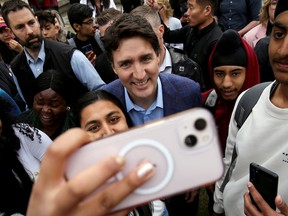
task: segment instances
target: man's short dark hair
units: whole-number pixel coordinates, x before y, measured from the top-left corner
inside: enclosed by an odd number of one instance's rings
[[[45,25],[43,24],[50,23],[54,25],[56,24],[56,13],[50,10],[40,10],[35,12],[35,16],[37,17],[41,27]]]
[[[127,39],[131,38],[138,37],[142,38],[150,43],[154,50],[158,56],[160,52],[160,47],[158,39],[153,30],[149,22],[145,18],[128,14],[122,14],[111,26],[107,28],[105,35],[103,39],[108,58],[113,64],[113,59],[112,52],[118,49],[120,43],[123,39]]]
[[[98,15],[96,16],[98,25],[101,26],[102,26],[106,25],[109,21],[116,20],[122,13],[118,10],[114,8],[110,8],[106,10],[105,10]]]
[[[202,7],[206,7],[204,6],[210,5],[212,10],[213,15],[216,8],[218,5],[218,0],[196,0],[196,3],[200,5]]]
[[[71,26],[74,30],[75,31],[76,31],[73,26],[75,23],[80,24],[85,20],[85,19],[90,18],[93,16],[93,9],[91,8],[87,5],[78,3],[75,3],[71,5],[67,12],[68,19]]]
[[[34,16],[34,14],[32,10],[29,5],[25,2],[21,0],[9,0],[5,2],[4,3],[1,9],[1,13],[5,22],[6,23],[8,27],[10,27],[10,23],[8,19],[8,15],[11,11],[15,12],[24,8],[27,8]]]

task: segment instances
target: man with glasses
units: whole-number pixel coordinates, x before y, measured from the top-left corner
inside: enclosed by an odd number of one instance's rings
[[[96,57],[101,54],[104,50],[100,37],[99,33],[96,32],[97,26],[94,20],[93,15],[93,11],[88,5],[77,3],[72,4],[67,13],[70,24],[76,33],[75,37],[68,40],[69,44],[75,47],[84,53],[91,63],[95,66]]]
[[[19,42],[24,46],[24,50],[15,58],[11,64],[12,71],[14,72],[16,84],[17,82],[21,88],[17,90],[22,94],[29,109],[32,107],[35,87],[34,84],[36,78],[44,71],[50,69],[54,69],[60,73],[65,74],[67,89],[73,96],[73,99],[77,100],[77,97],[90,90],[94,90],[105,84],[102,80],[97,72],[87,59],[81,52],[66,44],[47,39],[43,39],[40,29],[40,25],[28,4],[20,0],[8,0],[3,5],[1,9],[1,13],[8,27],[10,27]]]

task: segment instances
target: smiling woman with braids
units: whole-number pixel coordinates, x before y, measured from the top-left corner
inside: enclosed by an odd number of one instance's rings
[[[11,110],[14,106],[9,96],[1,92],[0,97],[0,171],[1,175],[0,182],[0,215],[11,215],[18,212],[25,215],[33,183],[38,173],[41,160],[46,150],[52,141],[42,132],[23,123],[16,123],[15,119]]]

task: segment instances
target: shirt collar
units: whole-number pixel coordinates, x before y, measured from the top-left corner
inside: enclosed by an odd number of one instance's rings
[[[160,74],[162,72],[166,72],[166,67],[167,69],[170,68],[171,70],[172,66],[172,63],[171,56],[169,52],[165,46],[164,45],[165,51],[165,56],[163,62],[159,68],[159,70]]]
[[[216,21],[215,20],[214,18],[212,23],[211,23],[207,26],[200,30],[196,30],[196,28],[193,29],[197,31],[195,32],[200,36],[206,35],[208,31],[209,33],[211,30],[212,29],[213,29],[215,25],[217,25]]]
[[[157,83],[158,87],[157,88],[157,96],[155,102],[153,102],[151,106],[154,104],[155,104],[155,107],[159,107],[163,109],[163,100],[162,85],[159,77],[158,76]],[[144,109],[140,107],[132,102],[126,88],[124,86],[124,92],[125,100],[127,111],[128,112],[132,110],[133,109],[138,110],[142,109],[142,110]]]

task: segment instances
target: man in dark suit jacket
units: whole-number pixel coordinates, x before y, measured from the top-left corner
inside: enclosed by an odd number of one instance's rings
[[[118,18],[106,32],[104,38],[104,43],[108,57],[112,63],[113,69],[120,79],[114,81],[103,87],[103,89],[113,94],[120,99],[131,118],[134,125],[139,125],[155,119],[160,118],[195,107],[201,106],[201,93],[199,84],[187,78],[171,74],[159,74],[160,51],[160,47],[158,39],[150,24],[145,18],[128,14],[124,14]],[[188,215],[192,208],[190,204],[185,201],[185,194],[178,195],[169,200],[169,210],[178,213],[178,215]],[[159,211],[159,215],[163,215],[163,209]]]
[[[142,124],[151,120],[172,114],[194,107],[201,106],[201,96],[199,84],[190,79],[171,74],[159,74],[160,48],[158,39],[153,30],[150,33],[151,26],[146,19],[139,16],[125,15],[120,18],[108,31],[104,37],[104,42],[107,50],[107,54],[119,79],[103,87],[103,89],[110,92],[119,98],[127,110],[134,124]],[[129,31],[133,36],[128,35]],[[125,30],[123,26],[127,27]]]
[[[163,107],[164,114],[163,117],[183,111],[191,108],[200,106],[199,101],[199,86],[193,81],[187,78],[182,77],[177,75],[161,73],[159,75],[160,81],[162,85]],[[121,102],[126,107],[125,94],[125,88],[119,79],[118,79],[103,87],[104,90],[109,92],[116,96]]]

